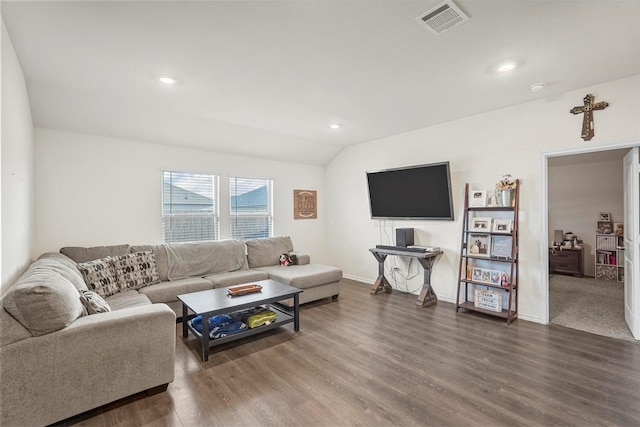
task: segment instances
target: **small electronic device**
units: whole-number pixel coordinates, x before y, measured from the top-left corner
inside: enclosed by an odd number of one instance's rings
[[[396,245],[402,247],[408,247],[414,244],[414,228],[396,228]]]
[[[442,249],[439,247],[429,246],[425,246],[411,245],[413,246],[409,246],[408,249],[420,249],[424,251],[425,252],[438,252]]]
[[[414,247],[416,246],[410,247],[395,246],[385,245],[376,245],[377,250],[378,249],[383,249],[401,251],[407,252],[422,253],[427,252],[426,248],[420,247]]]

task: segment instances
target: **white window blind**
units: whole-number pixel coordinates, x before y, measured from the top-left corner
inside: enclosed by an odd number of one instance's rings
[[[272,196],[272,181],[266,179],[231,177],[229,178],[230,198],[230,237],[236,239],[249,239],[272,236],[273,221]]]
[[[217,240],[219,235],[218,198],[218,177],[214,175],[199,174],[171,171],[163,171],[163,209],[162,213],[163,227],[163,242],[179,242],[209,240]]]

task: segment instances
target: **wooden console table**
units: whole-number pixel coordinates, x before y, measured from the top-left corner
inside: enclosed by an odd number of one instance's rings
[[[435,261],[438,255],[442,254],[442,251],[430,252],[416,252],[398,249],[391,249],[373,248],[369,250],[378,262],[378,276],[370,292],[372,294],[377,294],[382,292],[391,293],[392,289],[391,285],[384,275],[384,263],[388,255],[405,256],[418,259],[424,270],[424,282],[416,304],[421,307],[428,307],[437,303],[437,297],[430,283],[431,271]]]

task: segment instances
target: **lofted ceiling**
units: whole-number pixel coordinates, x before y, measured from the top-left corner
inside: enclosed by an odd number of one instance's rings
[[[311,164],[325,165],[347,146],[541,98],[640,73],[640,1],[551,0],[453,0],[470,20],[436,36],[417,23],[415,18],[441,2],[437,0],[337,1],[2,1],[2,15],[26,78],[35,126],[128,139]],[[496,73],[495,67],[508,59],[519,65],[507,74]],[[168,88],[156,80],[162,73],[176,77],[178,83]],[[543,91],[530,92],[530,84],[545,82]],[[329,129],[330,123],[340,123],[340,129]]]

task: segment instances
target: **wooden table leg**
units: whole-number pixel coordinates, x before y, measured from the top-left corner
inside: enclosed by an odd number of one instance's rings
[[[374,283],[370,291],[371,294],[377,294],[382,292],[391,293],[392,291],[392,287],[391,285],[384,275],[384,263],[386,259],[387,255],[386,254],[372,253],[378,262],[378,277]]]
[[[182,302],[182,328],[183,338],[187,338],[188,334],[187,321],[188,323],[188,309],[186,304]]]
[[[430,283],[431,269],[435,261],[435,257],[430,258],[418,258],[419,262],[420,262],[424,269],[424,281],[423,286],[416,303],[420,307],[428,307],[437,304],[437,296],[433,290]]]
[[[202,316],[202,357],[203,361],[208,361],[209,355],[209,323],[208,325],[209,318],[209,314],[205,312]]]
[[[294,331],[297,332],[299,331],[299,295],[297,292],[294,296]]]
[[[392,291],[392,287],[384,275],[382,275],[377,278],[372,287],[370,291],[371,294],[377,294],[382,292],[391,293]]]

